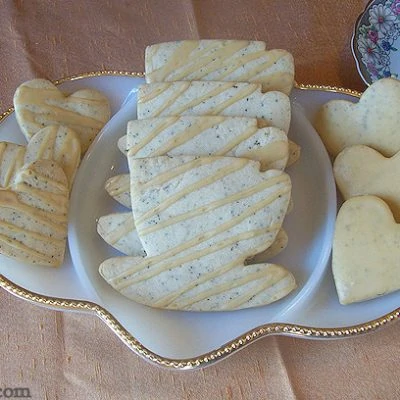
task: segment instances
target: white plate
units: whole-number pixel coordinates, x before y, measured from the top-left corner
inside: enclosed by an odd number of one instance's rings
[[[127,120],[135,118],[135,100],[134,96],[109,122],[90,149],[78,172],[71,197],[69,240],[72,258],[68,257],[60,269],[40,268],[22,264],[4,257],[0,258],[0,285],[16,295],[35,302],[60,309],[95,311],[129,347],[146,358],[161,364],[178,368],[189,368],[210,363],[227,355],[260,337],[271,333],[294,334],[307,337],[326,337],[349,336],[373,329],[399,317],[400,292],[377,299],[343,307],[338,302],[331,275],[329,259],[336,208],[336,196],[330,163],[324,148],[310,122],[319,106],[330,99],[342,98],[357,100],[354,96],[336,91],[295,89],[292,94],[293,114],[290,137],[302,146],[301,160],[289,169],[293,182],[294,211],[285,220],[285,228],[289,235],[289,246],[278,260],[290,269],[296,277],[299,287],[292,295],[272,305],[248,310],[219,313],[197,313],[156,310],[132,302],[113,290],[97,273],[99,263],[106,258],[119,254],[103,242],[96,232],[96,219],[104,214],[123,209],[104,191],[104,182],[108,177],[127,170],[126,161],[116,146],[117,139],[124,134]],[[61,86],[64,91],[73,91],[83,87],[92,87],[104,91],[111,100],[114,114],[129,92],[144,81],[140,78],[116,75],[86,78],[64,82]],[[17,126],[14,115],[10,115],[0,125],[0,139],[24,143],[24,139]],[[379,319],[373,325],[368,321]]]

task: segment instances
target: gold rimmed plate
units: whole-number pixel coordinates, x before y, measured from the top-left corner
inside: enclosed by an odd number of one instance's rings
[[[272,334],[282,334],[313,338],[347,337],[374,330],[399,318],[399,293],[360,304],[342,307],[337,299],[330,271],[329,256],[336,205],[336,201],[328,157],[310,123],[318,107],[326,101],[335,98],[357,99],[357,93],[345,89],[299,85],[292,94],[294,121],[290,135],[303,146],[303,159],[289,171],[298,185],[293,214],[287,228],[295,244],[285,256],[299,283],[299,288],[294,294],[270,307],[226,313],[183,313],[150,309],[123,298],[104,282],[97,273],[98,262],[114,253],[96,235],[95,219],[103,213],[111,212],[115,206],[102,188],[105,178],[124,169],[123,157],[115,147],[116,140],[123,135],[126,120],[135,118],[134,94],[121,110],[121,104],[130,92],[143,82],[142,74],[105,71],[67,78],[58,82],[63,90],[69,92],[84,87],[92,87],[104,91],[111,100],[114,117],[99,136],[81,165],[72,195],[69,236],[71,254],[60,269],[39,268],[21,264],[2,257],[0,265],[0,285],[15,295],[38,304],[57,309],[94,312],[136,353],[160,365],[181,369],[187,369],[208,365],[240,349],[259,338]],[[0,126],[0,139],[24,143],[12,112],[9,116],[2,119]],[[320,172],[309,177],[311,170]],[[304,213],[309,219],[300,219]],[[315,202],[306,207],[310,199]],[[298,241],[301,235],[305,241]]]

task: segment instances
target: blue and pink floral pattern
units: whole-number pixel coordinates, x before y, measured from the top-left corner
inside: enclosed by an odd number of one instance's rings
[[[353,39],[353,51],[358,63],[360,72],[367,83],[371,83],[378,79],[386,77],[398,77],[400,73],[397,66],[398,62],[394,63],[394,58],[400,58],[400,0],[383,0],[370,2],[365,11],[360,17],[356,26],[356,30]]]

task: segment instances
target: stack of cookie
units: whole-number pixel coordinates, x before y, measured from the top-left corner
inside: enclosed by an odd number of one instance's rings
[[[156,44],[146,49],[146,84],[139,88],[137,105],[138,119],[129,122],[126,135],[119,140],[119,147],[128,159],[130,174],[113,177],[106,184],[107,191],[118,201],[130,208],[126,213],[103,216],[98,220],[98,232],[107,242],[127,255],[106,260],[100,265],[100,273],[109,284],[126,296],[140,303],[159,308],[202,311],[232,310],[268,304],[285,296],[295,288],[295,280],[291,273],[280,265],[265,263],[247,265],[246,261],[261,253],[272,256],[285,246],[286,236],[281,227],[290,204],[291,182],[284,169],[299,156],[299,148],[287,138],[290,122],[290,103],[288,95],[293,85],[294,69],[292,56],[284,50],[265,50],[264,42],[206,40]]]
[[[48,80],[36,79],[24,83],[17,89],[14,99],[16,117],[22,131],[28,142],[26,146],[8,142],[0,142],[0,253],[24,262],[41,265],[58,266],[62,264],[66,247],[69,194],[81,157],[91,142],[110,117],[110,106],[108,100],[99,91],[83,89],[76,92],[70,96],[66,96]]]

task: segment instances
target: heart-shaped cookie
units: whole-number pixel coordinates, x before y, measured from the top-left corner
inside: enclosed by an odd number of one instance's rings
[[[374,298],[400,289],[400,225],[396,223],[388,206],[384,201],[374,196],[359,196],[349,199],[344,203],[339,211],[337,218],[334,237],[332,261],[332,268],[340,304],[348,304]]]
[[[358,195],[374,195],[383,199],[390,207],[396,220],[400,222],[400,151],[390,158],[386,158],[370,147],[362,145],[346,147],[336,158],[334,164],[334,171],[335,179],[341,193],[345,200]]]
[[[10,186],[14,182],[16,175],[21,168],[24,165],[24,161],[26,149],[25,146],[13,143],[7,142],[0,142],[0,187],[4,188]]]
[[[109,194],[112,197],[118,202],[127,208],[131,208],[130,183],[130,179],[129,174],[122,174],[110,177],[106,182],[105,189]]]
[[[27,164],[40,159],[54,160],[63,170],[67,177],[69,183],[69,187],[71,187],[81,158],[81,149],[80,142],[75,132],[67,127],[55,125],[51,125],[38,131],[31,139],[27,145],[24,162]]]
[[[0,253],[24,262],[41,265],[58,266],[63,262],[66,244],[67,232],[68,199],[69,195],[67,179],[62,169],[54,161],[46,160],[39,160],[20,169],[13,184],[9,187],[0,189]]]
[[[275,127],[262,127],[260,122],[256,118],[211,116],[178,116],[176,117],[160,117],[129,121],[125,141],[125,153],[138,158],[162,155],[220,155],[247,158],[261,162],[261,170],[272,169],[285,169],[288,159],[288,139],[285,132]],[[124,145],[124,136],[119,144],[119,149]]]
[[[400,126],[400,81],[390,78],[375,81],[363,94],[357,104],[342,100],[332,100],[322,106],[317,115],[314,126],[320,135],[329,153],[334,157],[347,146],[359,144],[367,145],[379,151],[386,156],[391,156],[400,150],[400,136],[399,132]]]
[[[53,84],[49,81],[42,79],[35,79],[24,83],[17,88],[14,97],[14,102],[16,117],[21,129],[28,141],[36,132],[45,127],[51,125],[63,125],[68,127],[76,132],[80,140],[82,153],[85,153],[90,144],[110,117],[110,107],[108,99],[99,91],[91,89],[85,89],[79,90],[68,96],[64,94]]]
[[[289,129],[291,116],[291,109],[289,97],[281,92],[276,91],[262,92],[261,84],[254,84],[242,82],[191,81],[180,81],[176,82],[167,82],[144,84],[139,87],[137,98],[137,119],[171,116],[195,116],[218,115],[223,116],[259,118],[266,126],[274,126],[281,129],[287,133]]]
[[[262,252],[247,260],[247,263],[251,264],[262,263],[274,257],[284,250],[287,246],[288,242],[288,238],[287,234],[283,228],[281,228],[278,233],[274,241],[271,246]]]
[[[97,227],[97,231],[106,243],[118,250],[123,254],[128,255],[141,256],[145,255],[141,242],[137,234],[132,213],[131,211],[127,212],[115,213],[102,216],[98,219]]]
[[[53,160],[62,168],[67,177],[69,183],[69,187],[71,187],[76,172],[79,165],[81,156],[80,143],[76,135],[71,129],[60,126],[50,126],[40,130],[32,137],[27,146],[20,145],[8,142],[0,142],[0,187],[6,188],[12,184],[20,169],[25,165],[41,159]]]

